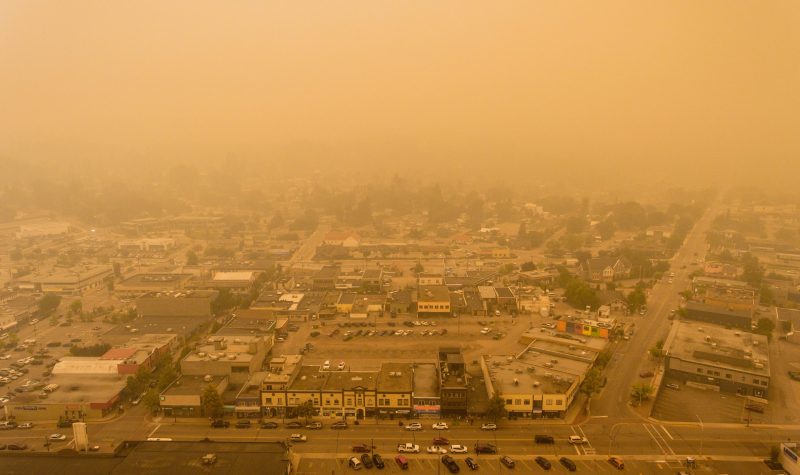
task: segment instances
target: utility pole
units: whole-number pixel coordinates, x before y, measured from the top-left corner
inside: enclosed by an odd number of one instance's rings
[[[700,447],[700,451],[699,456],[701,457],[703,456],[703,452],[704,432],[704,425],[702,420],[699,415],[695,414],[700,424],[701,430]]]

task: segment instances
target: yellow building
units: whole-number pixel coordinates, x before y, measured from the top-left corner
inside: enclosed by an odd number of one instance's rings
[[[447,316],[451,315],[451,307],[450,294],[446,285],[430,285],[428,286],[419,286],[417,301],[417,312],[418,316]]]

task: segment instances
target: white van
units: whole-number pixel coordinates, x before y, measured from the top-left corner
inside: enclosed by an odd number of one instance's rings
[[[326,370],[324,371],[330,370],[330,360],[325,360],[322,366],[322,370]]]
[[[356,457],[351,457],[348,463],[349,467],[355,470],[361,470],[363,466],[360,460]]]

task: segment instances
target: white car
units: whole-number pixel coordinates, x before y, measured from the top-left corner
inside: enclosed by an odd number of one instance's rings
[[[67,436],[63,434],[58,433],[54,433],[49,436],[48,439],[52,441],[61,441],[66,440]]]
[[[414,422],[416,423],[412,423],[405,426],[404,429],[408,431],[419,431],[423,430],[422,424]]]
[[[34,427],[34,424],[31,422],[25,422],[23,423],[18,425],[17,428],[20,429],[30,429]]]
[[[11,400],[7,397],[0,397],[0,403],[4,404],[9,402]]]
[[[584,437],[577,435],[573,435],[569,436],[568,441],[570,444],[577,445],[584,444],[588,442],[588,440]]]
[[[432,429],[439,430],[443,430],[448,429],[448,427],[447,423],[443,422],[438,422],[440,423],[435,423],[432,425]]]
[[[493,423],[485,423],[481,425],[481,430],[497,430],[497,425]]]
[[[1,356],[0,355],[0,360],[7,360],[11,358],[11,356],[10,354],[6,354]]]
[[[491,331],[488,327],[484,327],[480,332],[481,334],[486,335],[490,333]]]
[[[35,318],[30,321],[30,324],[34,325],[39,322],[39,320]]]
[[[340,361],[337,366],[337,369],[340,370],[340,371],[345,369],[345,362],[341,361]]]
[[[426,449],[427,453],[432,454],[447,454],[447,449],[443,448],[439,446],[428,446]]]
[[[307,436],[299,434],[291,434],[289,438],[290,438],[291,441],[296,442],[306,442],[307,440]]]
[[[468,450],[466,446],[460,445],[451,445],[450,448],[450,452],[456,454],[464,454],[468,453]]]
[[[322,368],[322,370],[326,370],[324,371],[330,370],[330,362],[331,361],[327,360],[323,363]]]

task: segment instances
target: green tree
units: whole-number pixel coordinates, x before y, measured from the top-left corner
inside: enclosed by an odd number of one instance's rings
[[[581,393],[587,396],[587,398],[590,398],[599,391],[602,385],[602,377],[599,369],[593,366],[589,371],[583,381],[579,389]]]
[[[637,312],[641,307],[645,306],[647,302],[646,293],[643,285],[637,284],[636,288],[632,291],[626,296],[626,301],[629,311],[633,312]]]
[[[507,413],[505,406],[505,400],[500,394],[496,394],[488,401],[487,417],[497,423],[498,419],[504,417]]]
[[[83,307],[82,305],[82,301],[79,299],[74,301],[70,303],[69,310],[70,314],[79,315],[82,311]]]
[[[144,387],[138,379],[134,376],[128,376],[126,382],[126,388],[130,396],[133,397],[139,394],[143,391]]]
[[[769,318],[764,317],[757,320],[756,333],[764,335],[769,339],[771,339],[772,332],[774,331],[775,325],[773,321]]]
[[[653,393],[653,388],[650,384],[646,383],[637,383],[632,386],[631,397],[640,404],[644,401],[648,400]]]
[[[158,393],[155,389],[149,389],[146,393],[142,399],[142,403],[151,413],[155,413],[160,407],[160,397]]]
[[[223,408],[223,403],[220,395],[213,386],[209,385],[204,390],[201,397],[201,402],[203,415],[215,418],[221,417]]]
[[[582,309],[588,306],[593,309],[597,308],[599,304],[599,299],[595,290],[586,283],[579,279],[573,278],[567,285],[564,294],[568,302],[575,308]]]
[[[316,411],[312,402],[314,401],[308,400],[300,404],[297,408],[297,413],[298,417],[304,418],[307,423],[310,418],[316,414]]]
[[[194,250],[189,250],[186,254],[186,264],[192,266],[198,265],[199,261],[199,260],[198,256]]]
[[[173,365],[169,364],[159,369],[157,383],[160,390],[164,389],[172,383],[177,377],[177,373]]]
[[[760,294],[759,300],[762,305],[770,306],[774,304],[775,300],[774,295],[771,288],[767,285],[762,285],[760,290]]]
[[[56,310],[60,304],[61,300],[61,296],[51,293],[47,293],[37,302],[39,313],[44,316],[48,316]]]
[[[520,270],[523,272],[530,272],[536,270],[536,265],[531,261],[526,261],[521,264]]]
[[[755,287],[759,287],[763,278],[763,271],[760,265],[758,258],[746,252],[741,258],[743,269],[741,279]]]

